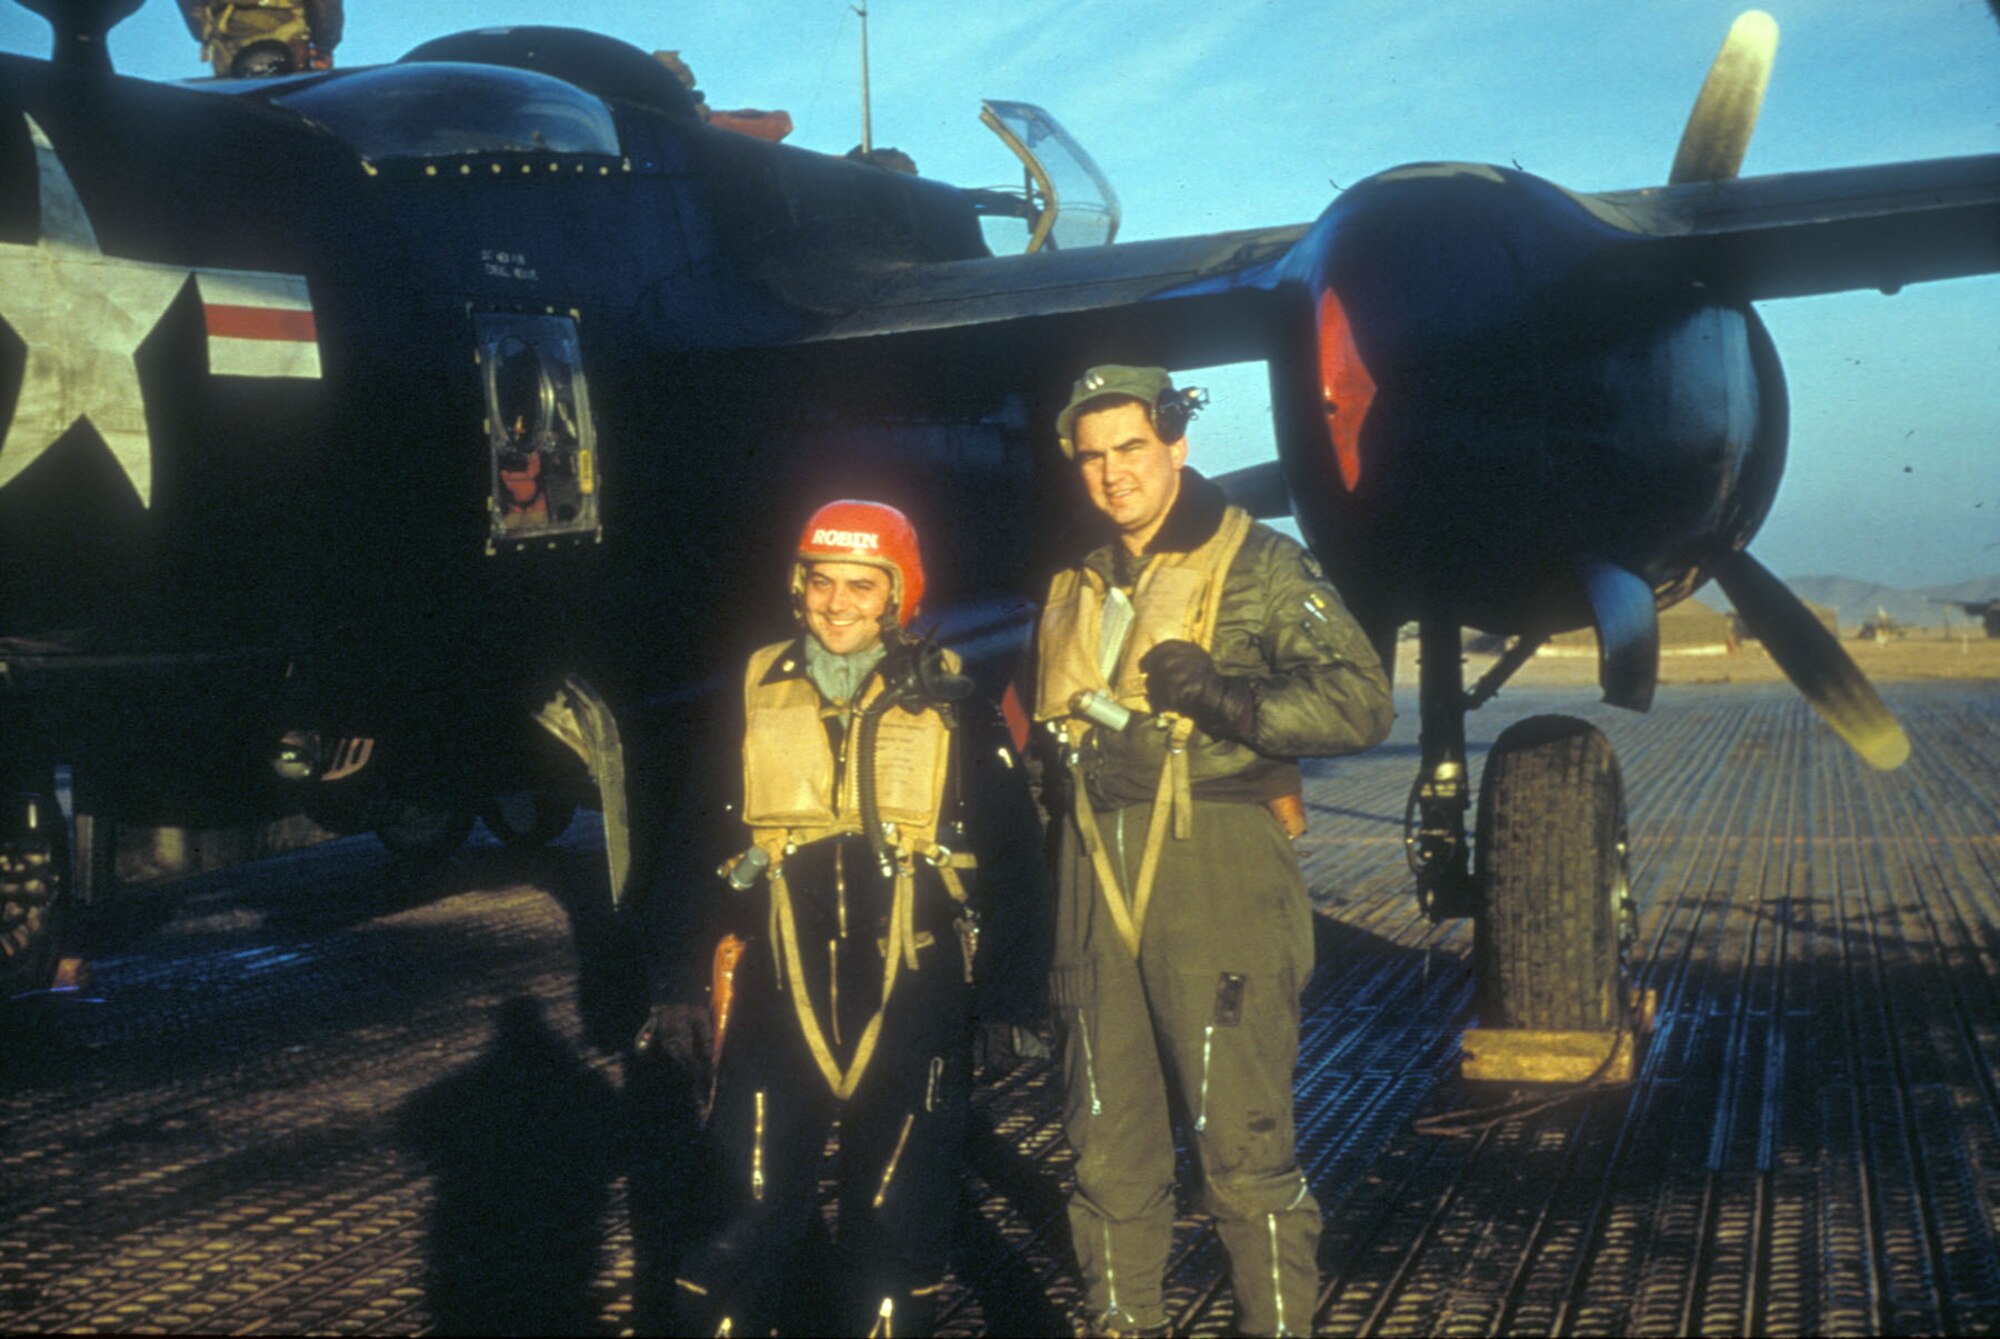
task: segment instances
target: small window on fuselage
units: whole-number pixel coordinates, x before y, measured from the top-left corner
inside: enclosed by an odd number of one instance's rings
[[[474,324],[482,372],[490,463],[489,553],[537,542],[581,538],[594,540],[599,534],[598,480],[594,435],[575,322],[571,318],[510,313],[476,313]]]

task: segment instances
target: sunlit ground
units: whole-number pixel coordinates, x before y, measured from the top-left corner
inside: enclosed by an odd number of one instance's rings
[[[1933,632],[1880,643],[1845,637],[1841,643],[1860,669],[1875,682],[1926,680],[2000,680],[2000,640],[1977,635],[1963,639]],[[1781,681],[1784,674],[1758,643],[1747,642],[1728,652],[1662,649],[1659,680],[1664,684],[1757,683]],[[1597,665],[1594,651],[1565,649],[1563,654],[1540,653],[1509,681],[1516,685],[1587,686],[1596,683]],[[1416,641],[1400,643],[1396,678],[1399,683],[1414,683],[1417,670]],[[1472,683],[1494,663],[1494,655],[1467,654],[1466,677]]]

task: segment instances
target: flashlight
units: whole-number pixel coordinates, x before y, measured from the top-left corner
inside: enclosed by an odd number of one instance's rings
[[[1114,732],[1123,732],[1132,720],[1134,713],[1118,703],[1102,690],[1091,689],[1079,692],[1072,697],[1069,705],[1073,713]]]
[[[768,852],[761,846],[752,846],[733,862],[727,862],[716,872],[726,878],[732,889],[738,892],[746,892],[750,890],[769,865],[771,858]]]

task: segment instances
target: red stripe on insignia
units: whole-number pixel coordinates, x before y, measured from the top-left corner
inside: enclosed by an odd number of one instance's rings
[[[316,325],[313,312],[305,310],[211,304],[205,304],[207,331],[211,337],[308,342],[316,342]]]

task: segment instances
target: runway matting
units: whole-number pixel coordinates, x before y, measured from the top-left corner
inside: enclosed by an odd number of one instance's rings
[[[1637,983],[1660,993],[1657,1030],[1636,1080],[1452,1138],[1416,1133],[1412,1120],[1491,1099],[1457,1080],[1458,1036],[1470,1021],[1469,924],[1428,925],[1411,899],[1400,824],[1416,757],[1413,701],[1384,749],[1312,770],[1304,865],[1323,916],[1298,1080],[1300,1154],[1326,1215],[1317,1331],[1338,1334],[1981,1334],[2000,1328],[2000,683],[1887,685],[1915,748],[1901,772],[1871,774],[1782,685],[1666,687],[1648,717],[1579,705],[1578,692],[1511,690],[1468,722],[1478,752],[1517,717],[1555,709],[1599,721],[1617,745],[1632,811]],[[614,1045],[629,1020],[631,964],[589,893],[601,883],[599,834],[588,816],[539,856],[478,843],[427,872],[399,865],[368,839],[346,839],[143,894],[103,928],[90,993],[0,1005],[0,1331],[402,1333],[479,1327],[607,1334],[652,1328],[684,1162]],[[1077,1295],[1060,1206],[1070,1159],[1057,1127],[1054,1072],[1023,1066],[980,1089],[945,1328],[954,1334],[1052,1332]],[[1230,1333],[1235,1308],[1214,1230],[1188,1199],[1168,1280],[1178,1333]],[[514,1016],[530,1040],[498,1041],[495,1016],[515,999]]]

